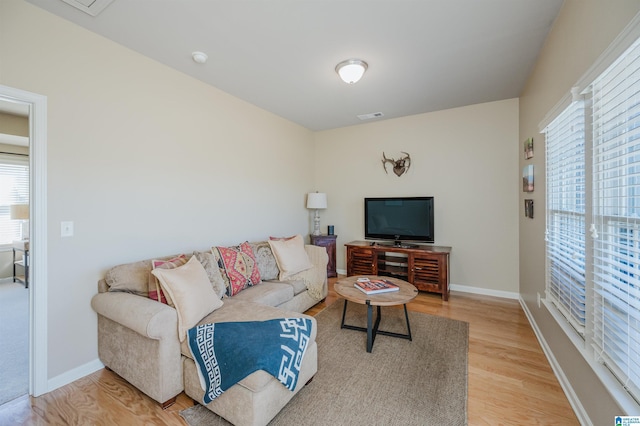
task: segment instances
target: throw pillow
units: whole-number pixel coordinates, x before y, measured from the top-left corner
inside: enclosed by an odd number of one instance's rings
[[[245,242],[236,247],[212,247],[212,253],[216,257],[220,271],[225,281],[228,296],[234,296],[247,287],[260,284],[261,280],[259,271],[252,248],[248,242]]]
[[[186,264],[172,269],[155,268],[151,273],[157,277],[163,289],[173,300],[178,316],[178,334],[181,342],[185,339],[187,331],[195,326],[207,315],[222,306],[223,302],[216,295],[207,276],[206,271],[194,255]]]
[[[278,279],[279,271],[277,263],[270,246],[267,241],[256,242],[250,243],[257,263],[261,279],[262,280],[274,280]]]
[[[163,292],[158,280],[151,272],[149,275],[148,296],[150,299],[155,300],[168,305],[174,307],[172,300]],[[152,270],[157,268],[166,269],[172,269],[176,267],[184,265],[188,261],[186,255],[182,254],[174,258],[165,260],[151,260],[151,266]]]
[[[226,285],[219,268],[215,256],[209,252],[201,252],[195,251],[194,255],[203,266],[211,283],[213,289],[218,297],[221,298],[226,294]]]
[[[283,281],[292,276],[298,273],[313,267],[313,266],[304,248],[304,242],[301,235],[296,235],[295,237],[287,240],[269,240],[269,244],[275,256],[280,272],[279,280]]]
[[[269,240],[276,241],[284,241],[293,239],[297,236],[295,234],[294,236],[288,237],[275,237],[271,236],[270,235]]]

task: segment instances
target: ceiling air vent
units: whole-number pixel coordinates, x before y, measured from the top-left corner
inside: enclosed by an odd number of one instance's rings
[[[369,120],[382,117],[385,115],[381,112],[376,112],[372,113],[359,115],[356,116],[361,120]]]
[[[110,4],[115,0],[61,0],[66,3],[94,17],[100,13]]]

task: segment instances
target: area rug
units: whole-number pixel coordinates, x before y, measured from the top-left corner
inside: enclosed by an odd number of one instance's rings
[[[371,353],[366,353],[366,333],[339,328],[344,301],[339,299],[316,316],[318,324],[318,372],[310,383],[297,394],[269,424],[274,425],[384,425],[459,426],[467,424],[467,379],[468,323],[409,311],[413,341],[382,335],[377,335]],[[180,413],[190,426],[230,425],[231,424],[199,404]],[[395,307],[383,307],[380,329],[400,333],[407,333],[403,309]],[[366,306],[348,303],[346,324],[366,326]]]

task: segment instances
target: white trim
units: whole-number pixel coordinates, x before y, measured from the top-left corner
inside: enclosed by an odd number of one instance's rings
[[[30,285],[30,345],[30,374],[29,393],[34,396],[38,396],[48,392],[48,351],[47,302],[48,298],[47,265],[47,97],[22,90],[0,85],[0,98],[5,101],[26,105],[30,112],[30,189],[31,193],[30,214],[30,254],[31,258],[30,281],[35,285]]]
[[[569,92],[562,97],[547,113],[541,121],[538,126],[539,133],[543,133],[548,125],[562,112],[573,102],[573,96],[571,92]]]
[[[468,293],[484,295],[502,298],[517,300],[520,298],[520,294],[517,292],[511,292],[481,288],[456,284],[450,284],[449,286],[450,290]]]
[[[591,66],[576,83],[579,92],[583,92],[588,89],[592,82],[601,74],[631,46],[640,36],[640,13],[639,11],[629,23],[611,43]]]
[[[48,381],[48,390],[52,391],[66,385],[104,368],[104,364],[98,359],[89,362],[55,377]]]
[[[520,304],[543,350],[543,351],[549,362],[551,367],[561,386],[581,425],[593,425],[584,407],[574,391],[572,386],[550,348],[527,306],[523,299],[520,297]],[[546,306],[547,303],[544,299],[543,302]]]

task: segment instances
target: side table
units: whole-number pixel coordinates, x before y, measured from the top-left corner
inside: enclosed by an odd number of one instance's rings
[[[12,245],[13,257],[13,282],[19,282],[25,285],[25,289],[29,287],[29,240],[24,240],[22,241],[14,241]],[[24,269],[23,270],[24,275],[17,275],[16,267],[20,267]],[[22,253],[22,258],[17,260],[17,253]]]
[[[310,240],[312,245],[324,247],[326,248],[329,260],[327,266],[327,277],[337,277],[336,266],[336,243],[337,235],[310,235]]]

